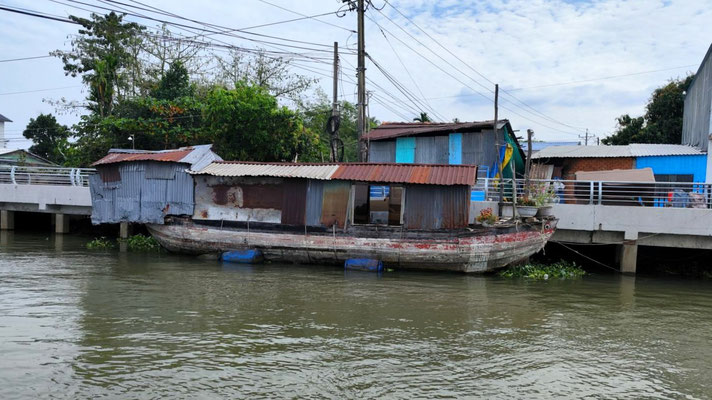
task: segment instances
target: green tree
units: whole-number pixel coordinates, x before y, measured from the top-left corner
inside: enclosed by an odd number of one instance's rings
[[[273,161],[315,161],[320,159],[320,142],[319,135],[304,127],[301,116],[285,107],[280,107],[275,98],[262,87],[238,83],[235,89],[216,88],[210,92],[205,100],[205,122],[206,134],[203,139],[214,144],[214,148],[223,158],[233,160]]]
[[[69,145],[68,140],[70,133],[69,129],[65,126],[58,123],[52,114],[42,114],[31,120],[23,132],[24,137],[33,141],[33,145],[29,149],[29,151],[50,161],[60,164],[65,162]]]
[[[128,91],[130,74],[125,71],[137,61],[129,50],[140,43],[142,27],[135,23],[123,23],[123,15],[112,12],[104,16],[91,13],[91,19],[72,16],[68,17],[81,25],[77,36],[73,38],[71,51],[56,50],[52,54],[61,58],[66,75],[81,76],[83,81],[89,87],[88,104],[89,110],[103,117],[111,115],[114,104],[117,98],[121,98],[122,91]]]
[[[431,120],[427,113],[425,112],[421,112],[419,116],[419,117],[414,118],[413,121],[421,122],[423,123],[427,122],[431,122]]]
[[[193,87],[190,85],[188,72],[181,61],[177,60],[170,64],[170,66],[159,82],[157,88],[152,91],[151,96],[160,100],[173,100],[182,97],[192,96],[194,92]]]
[[[691,75],[683,79],[673,80],[654,91],[646,107],[645,116],[632,118],[628,113],[617,118],[617,128],[614,134],[602,140],[605,145],[626,145],[632,143],[647,143],[680,144],[681,140],[684,105],[684,94],[695,76]]]

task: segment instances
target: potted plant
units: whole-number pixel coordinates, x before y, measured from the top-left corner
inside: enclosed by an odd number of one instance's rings
[[[483,225],[484,226],[489,226],[493,225],[497,221],[497,217],[493,214],[493,212],[491,208],[486,208],[481,210],[479,215],[476,217],[476,221]]]
[[[538,209],[537,216],[541,217],[552,215],[552,204],[556,198],[556,194],[553,189],[552,185],[542,182],[536,184],[530,189],[531,197]]]
[[[533,217],[537,214],[538,208],[535,201],[531,198],[527,196],[522,196],[517,199],[517,211],[520,216],[524,218],[529,217]]]

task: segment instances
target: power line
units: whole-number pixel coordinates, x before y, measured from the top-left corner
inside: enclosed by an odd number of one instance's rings
[[[429,38],[436,43],[448,53],[468,68],[487,81],[494,85],[495,83],[462,59],[443,45],[399,10],[386,0],[386,4],[388,4],[395,10],[415,26]],[[478,81],[465,73],[446,60],[420,41],[380,10],[378,10],[380,14],[418,43],[460,73],[492,93],[492,89],[482,84]],[[574,129],[581,130],[586,128],[576,127],[562,122],[550,117],[536,109],[522,100],[502,89],[503,93],[516,100],[516,101],[532,111],[524,110],[540,117],[550,122],[554,123]],[[518,106],[516,107],[523,108]]]
[[[306,15],[298,12],[279,5],[274,4],[265,0],[257,0],[261,2],[277,8],[303,17],[307,17]],[[310,18],[314,20],[330,26],[332,26],[346,31],[352,33],[358,33],[351,29],[335,24],[327,22],[317,18],[312,17]]]
[[[59,90],[72,88],[83,87],[83,85],[72,85],[74,86],[69,86],[53,88],[40,89],[23,91],[11,92],[0,93],[0,96],[7,95],[13,95],[29,93],[33,93],[47,91]]]
[[[26,57],[20,58],[8,59],[0,60],[0,63],[9,62],[20,61],[37,59],[53,57],[54,56],[48,55],[42,55],[44,56],[40,56]]]

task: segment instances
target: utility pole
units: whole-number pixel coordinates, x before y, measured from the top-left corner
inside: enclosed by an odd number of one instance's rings
[[[598,137],[596,138],[597,142],[597,146],[600,146],[600,138]]]
[[[589,136],[589,131],[587,128],[586,131],[585,136],[581,137],[583,136],[579,135],[579,138],[584,138],[585,140],[585,146],[588,146]]]
[[[525,165],[525,197],[529,198],[530,194],[530,177],[531,167],[532,145],[532,138],[534,133],[532,129],[527,129],[527,159]]]
[[[367,123],[366,118],[366,110],[365,69],[365,39],[364,24],[365,0],[358,0],[357,4],[358,22],[358,61],[357,65],[358,83],[358,129],[359,161],[363,162],[367,160],[367,151],[366,144],[363,140],[365,129]]]
[[[503,146],[498,130],[498,100],[499,88],[498,84],[495,84],[494,111],[494,120],[493,129],[495,136],[496,150],[497,164],[499,175],[499,200],[498,204],[499,206],[500,216],[502,216],[502,209],[504,197],[504,192],[503,173],[504,171],[502,161],[504,161],[500,159],[501,150]]]
[[[331,152],[330,157],[331,162],[341,161],[338,154],[339,150],[338,146],[340,142],[338,129],[339,127],[338,80],[339,63],[338,42],[334,41],[333,84],[333,92],[332,115],[329,126],[326,127],[331,136],[330,145]]]

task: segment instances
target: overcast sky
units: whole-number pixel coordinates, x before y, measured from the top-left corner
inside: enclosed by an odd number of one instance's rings
[[[506,1],[458,0],[430,1],[420,0],[374,0],[366,20],[366,48],[370,56],[414,95],[419,103],[415,105],[399,92],[369,60],[367,64],[368,90],[374,94],[369,113],[382,121],[410,120],[423,108],[438,119],[467,121],[493,119],[493,81],[502,86],[500,117],[509,119],[516,130],[534,129],[537,140],[577,141],[587,127],[591,133],[604,138],[614,130],[616,117],[625,113],[641,115],[652,90],[672,78],[683,77],[696,71],[712,40],[712,0],[610,0],[590,1],[510,0]],[[85,96],[79,78],[64,77],[61,61],[52,57],[0,63],[0,113],[14,121],[5,125],[8,147],[27,147],[30,143],[19,139],[30,118],[57,110],[46,100],[81,100]],[[295,18],[299,16],[275,5],[310,16],[339,9],[341,0],[267,0],[217,1],[145,0],[141,2],[193,19],[236,29]],[[0,60],[47,55],[52,50],[70,48],[67,36],[77,31],[75,25],[0,11]],[[341,48],[355,48],[356,36],[348,31],[356,28],[356,15],[348,12],[342,19],[334,15],[249,30],[251,32],[328,45],[338,40]],[[72,14],[86,16],[88,6],[64,0],[60,4],[47,0],[20,1],[2,0],[3,5],[65,16]],[[355,102],[354,81],[356,58],[344,54],[342,98]],[[253,47],[257,44],[232,37],[215,37],[241,47]],[[328,76],[331,66],[327,64],[301,64]],[[315,75],[326,93],[331,93],[331,78]],[[77,122],[78,114],[62,114],[57,117],[64,124]],[[156,22],[127,17],[144,25],[155,26]],[[118,7],[94,0],[81,0],[99,6]],[[314,75],[303,69],[296,69],[301,74]]]

